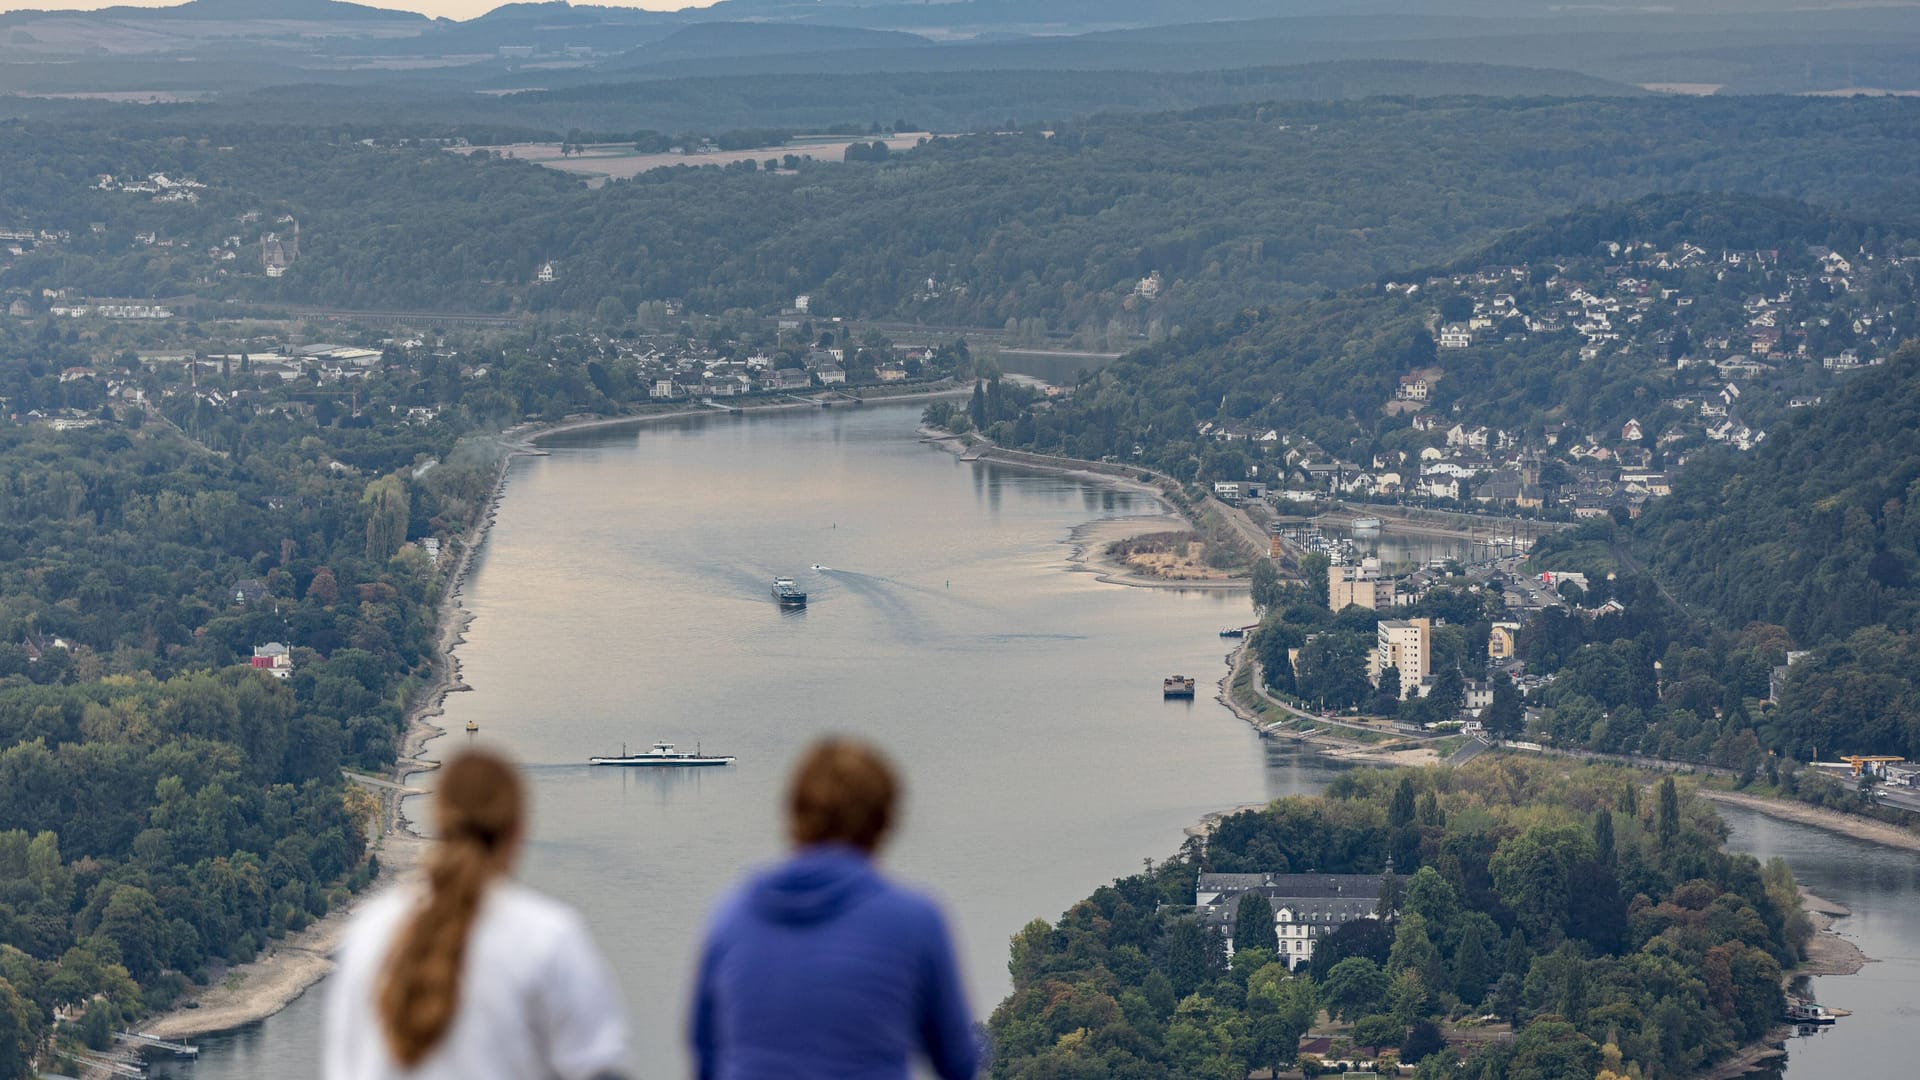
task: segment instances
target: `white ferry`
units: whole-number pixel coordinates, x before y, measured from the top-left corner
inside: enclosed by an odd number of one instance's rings
[[[629,754],[624,743],[620,756],[597,756],[589,758],[588,764],[592,766],[674,767],[722,766],[734,764],[734,756],[705,755],[697,748],[693,753],[677,751],[673,743],[657,742],[649,751],[639,754]]]

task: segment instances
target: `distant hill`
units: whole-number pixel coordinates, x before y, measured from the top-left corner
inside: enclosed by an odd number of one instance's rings
[[[426,23],[431,20],[416,12],[375,7],[336,0],[188,0],[176,6],[161,8],[111,8],[100,14],[118,17],[247,20],[349,21],[356,22],[376,21]]]
[[[902,32],[831,26],[766,23],[707,22],[694,24],[632,52],[634,62],[646,63],[726,57],[742,57],[864,49],[914,49],[932,46],[932,41],[918,35]]]

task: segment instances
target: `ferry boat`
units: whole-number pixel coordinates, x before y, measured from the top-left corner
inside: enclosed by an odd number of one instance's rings
[[[603,757],[597,756],[589,758],[588,765],[595,766],[670,767],[724,766],[734,764],[734,756],[704,755],[697,746],[696,751],[691,753],[676,750],[674,744],[665,742],[656,742],[650,751],[639,754],[629,754],[624,743],[620,755]]]
[[[1195,678],[1179,675],[1168,676],[1163,681],[1163,697],[1168,698],[1193,698],[1195,694],[1196,682]]]
[[[772,595],[781,608],[804,608],[807,603],[807,593],[799,588],[793,579],[785,577],[775,577],[772,587]]]

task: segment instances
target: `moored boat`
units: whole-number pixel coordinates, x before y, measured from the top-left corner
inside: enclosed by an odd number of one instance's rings
[[[1799,1025],[1830,1025],[1836,1022],[1837,1014],[1810,1000],[1791,1000],[1787,1003],[1784,1020],[1789,1023]]]
[[[665,742],[656,742],[650,750],[639,754],[629,754],[624,743],[619,756],[597,756],[589,758],[588,764],[594,766],[659,767],[695,767],[732,765],[736,759],[732,756],[718,755],[705,755],[697,745],[696,752],[690,753],[676,750],[674,744]]]

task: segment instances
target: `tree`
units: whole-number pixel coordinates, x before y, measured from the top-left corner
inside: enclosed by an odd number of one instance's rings
[[[1362,957],[1378,965],[1387,963],[1393,941],[1393,929],[1383,918],[1351,920],[1315,942],[1310,967],[1311,976],[1318,982],[1324,983],[1332,968],[1348,957]]]
[[[1360,957],[1350,957],[1341,961],[1330,970],[1320,989],[1322,1002],[1330,1014],[1337,1019],[1355,1019],[1378,1012],[1383,1005],[1389,984],[1388,975],[1373,961]]]
[[[1193,919],[1176,922],[1165,935],[1168,974],[1176,994],[1184,997],[1216,978],[1224,968],[1221,936]]]
[[[1299,561],[1299,571],[1309,590],[1315,604],[1323,608],[1329,604],[1331,558],[1322,552],[1314,551],[1302,556]]]
[[[34,1008],[7,979],[0,978],[0,1078],[12,1079],[34,1077],[33,1061],[41,1039],[40,1025]]]
[[[1680,809],[1676,783],[1671,775],[1662,780],[1658,790],[1657,834],[1663,851],[1669,851],[1679,833],[1680,825]]]
[[[1247,1011],[1249,1015],[1249,1036],[1246,1056],[1250,1065],[1278,1070],[1294,1062],[1300,1038],[1308,1031],[1320,1007],[1314,984],[1307,978],[1289,976],[1282,965],[1275,963],[1261,969],[1248,980]]]
[[[1495,972],[1486,947],[1486,937],[1480,919],[1471,919],[1462,927],[1453,960],[1453,987],[1456,994],[1465,1004],[1476,1005],[1483,1000]]]
[[[1274,910],[1264,894],[1253,890],[1241,895],[1237,906],[1233,938],[1236,953],[1243,949],[1264,949],[1270,954],[1277,954],[1279,946]]]
[[[1406,1028],[1393,1016],[1382,1014],[1363,1016],[1355,1024],[1351,1036],[1356,1046],[1375,1048],[1398,1047],[1405,1036]]]
[[[121,962],[136,980],[148,980],[159,974],[169,953],[166,923],[153,896],[145,889],[123,886],[114,891],[101,917],[98,932],[118,947]]]
[[[315,574],[308,586],[306,598],[310,601],[326,607],[336,602],[338,595],[338,586],[334,575],[330,569],[323,566]]]
[[[366,530],[366,558],[377,563],[384,562],[398,552],[405,541],[410,513],[410,501],[405,485],[398,476],[386,476],[369,483],[362,501],[368,515]]]
[[[1458,718],[1465,704],[1465,679],[1457,668],[1447,667],[1438,672],[1429,697],[1436,721],[1450,721]]]
[[[1276,605],[1285,594],[1282,582],[1270,559],[1256,557],[1251,573],[1251,598],[1256,611],[1263,611]]]
[[[1505,672],[1500,672],[1493,677],[1492,698],[1486,714],[1485,727],[1491,736],[1501,739],[1509,739],[1519,735],[1524,726],[1524,709],[1513,681]]]
[[[1290,655],[1291,649],[1289,642],[1294,635],[1287,632],[1290,628],[1276,621],[1263,626],[1255,632],[1251,647],[1260,666],[1261,675],[1268,689],[1283,693],[1296,692],[1296,678]]]
[[[1592,860],[1592,845],[1585,831],[1563,826],[1538,825],[1502,842],[1489,864],[1495,886],[1533,942],[1555,943],[1565,934],[1572,896],[1575,868]]]
[[[1389,974],[1396,975],[1403,972],[1411,972],[1419,978],[1424,987],[1439,991],[1447,986],[1446,973],[1440,952],[1429,937],[1427,920],[1419,914],[1410,912],[1402,915],[1396,922],[1395,939],[1386,969]]]
[[[1603,806],[1594,813],[1594,843],[1597,863],[1610,868],[1614,866],[1616,855],[1612,812]]]
[[[1401,678],[1398,667],[1386,667],[1380,673],[1372,708],[1373,713],[1384,715],[1391,714],[1400,708],[1402,695]]]
[[[1419,1020],[1409,1029],[1401,1047],[1401,1062],[1408,1064],[1417,1064],[1445,1048],[1445,1042],[1440,1028],[1430,1020]]]
[[[1388,825],[1393,828],[1403,828],[1413,823],[1416,811],[1416,792],[1410,777],[1402,776],[1395,790],[1388,814]]]

